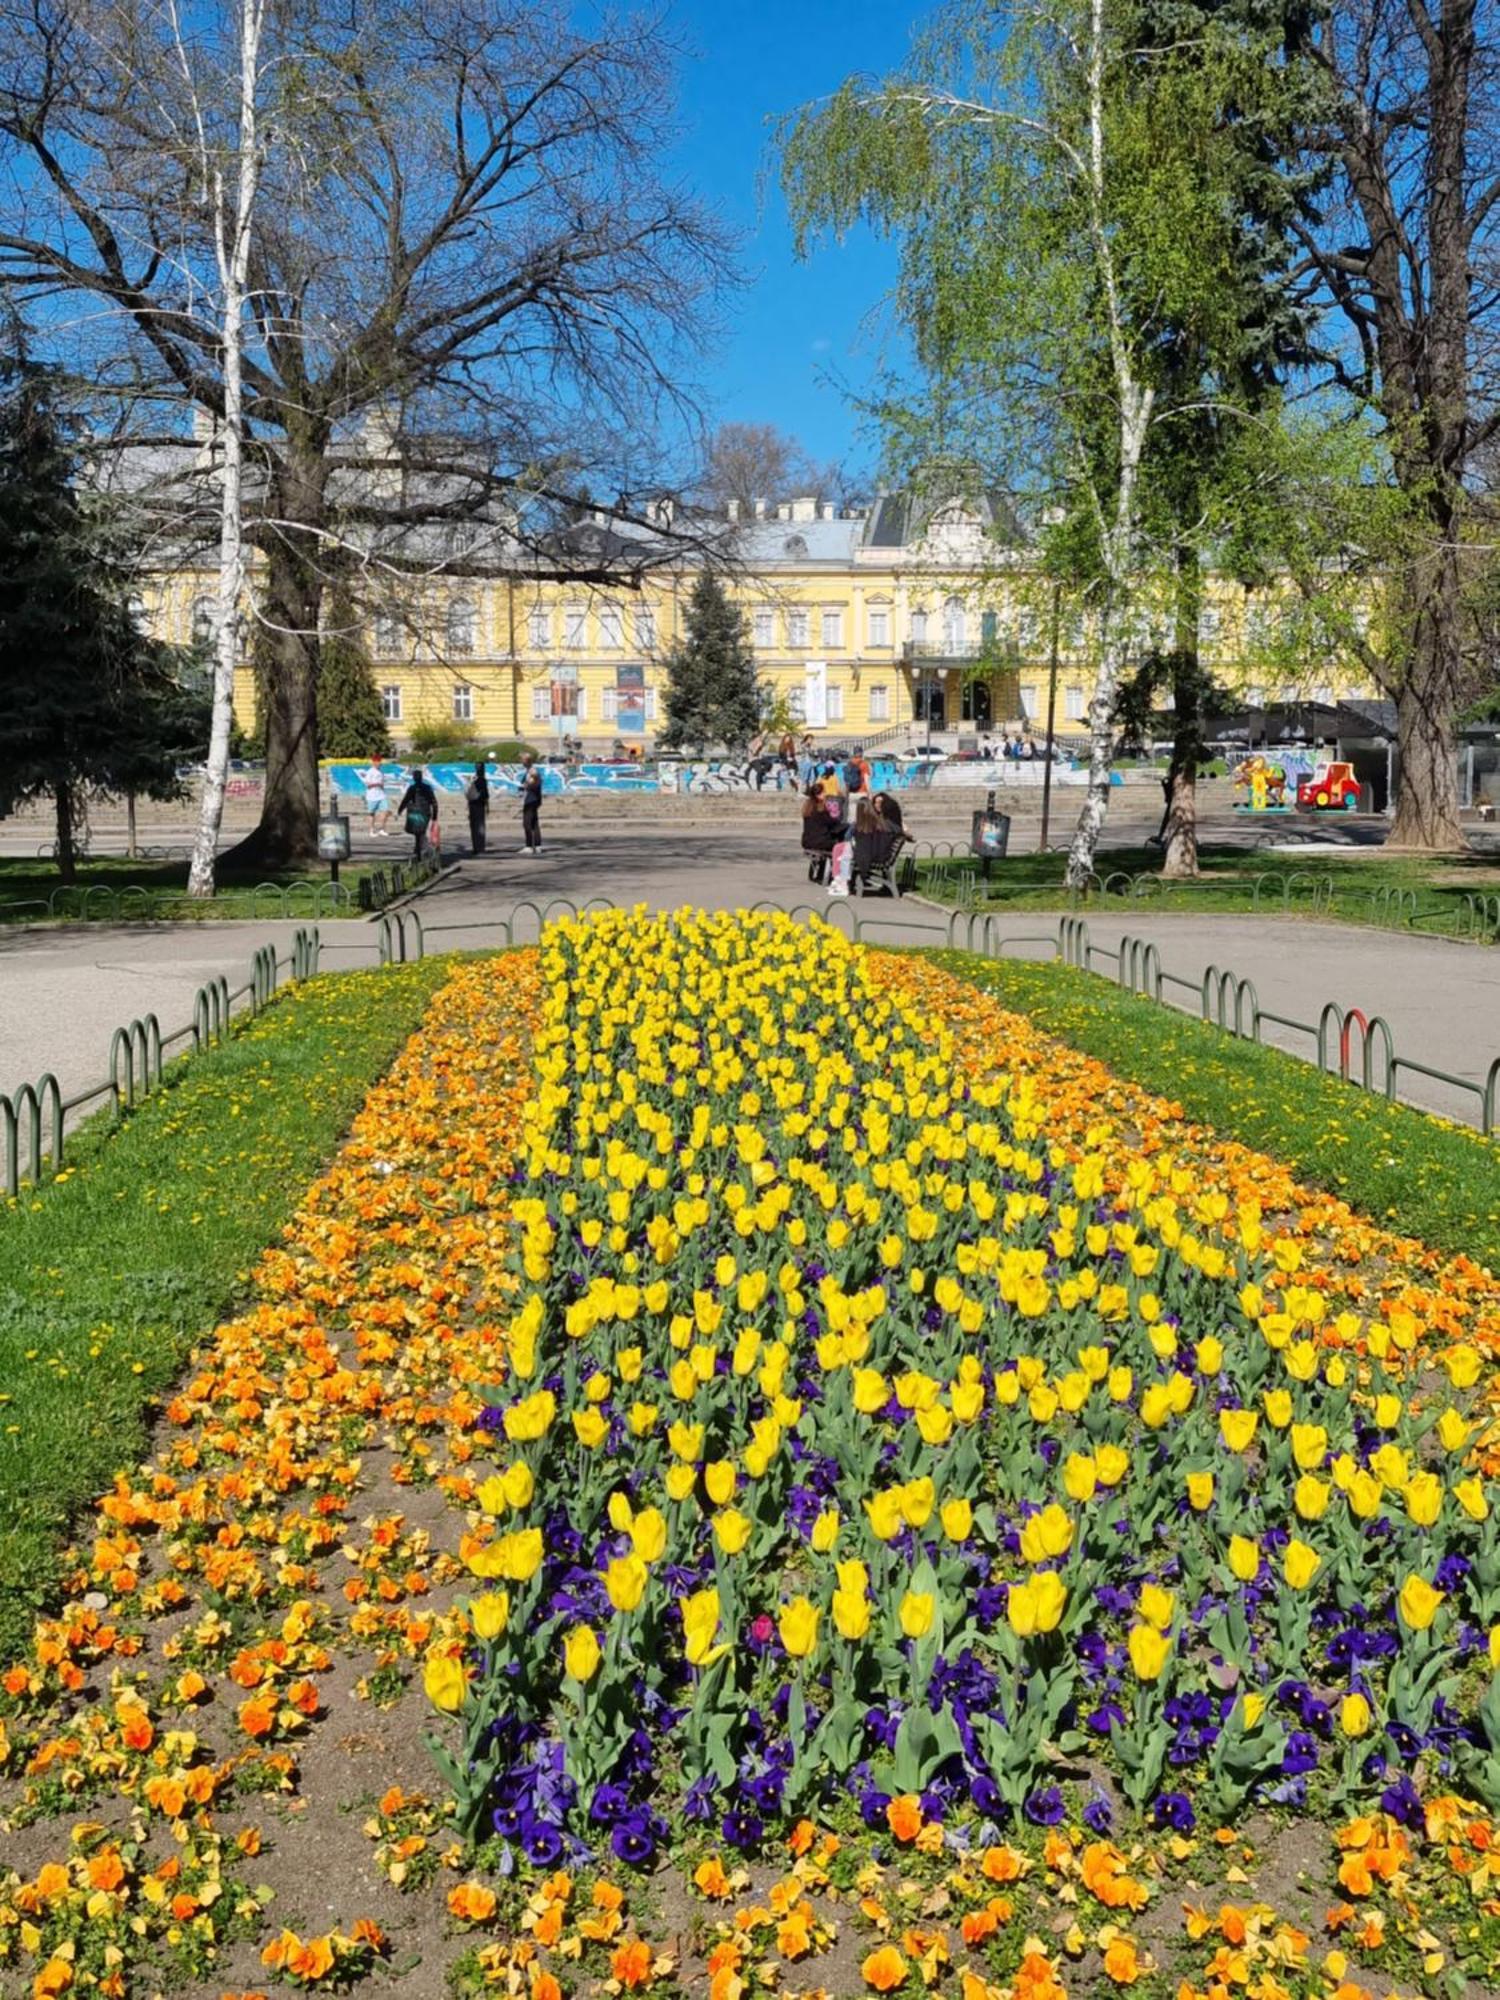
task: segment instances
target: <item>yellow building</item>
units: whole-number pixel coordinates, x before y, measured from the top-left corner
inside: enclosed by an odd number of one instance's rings
[[[1093,675],[1090,619],[1040,578],[1007,502],[1000,495],[930,507],[906,493],[883,495],[856,517],[806,498],[757,509],[755,518],[722,524],[727,585],[739,604],[775,716],[824,743],[875,742],[898,748],[932,731],[951,740],[1043,731],[1053,653],[1056,658],[1056,733],[1064,739],[1084,736]],[[696,568],[684,560],[617,589],[528,579],[523,567],[491,579],[429,577],[369,608],[366,640],[389,727],[400,744],[418,724],[471,726],[480,740],[520,737],[539,745],[568,733],[597,751],[620,739],[650,747],[664,712],[665,657],[678,640]],[[1368,691],[1330,664],[1291,677],[1276,660],[1284,604],[1275,592],[1252,598],[1227,578],[1210,580],[1199,643],[1207,669],[1247,701],[1329,700]],[[147,610],[163,636],[184,642],[212,624],[212,579],[201,572],[164,579]],[[235,695],[238,718],[248,728],[255,712],[248,668]],[[1143,614],[1134,635],[1142,648],[1166,635]],[[597,542],[615,531],[600,519],[579,529]]]

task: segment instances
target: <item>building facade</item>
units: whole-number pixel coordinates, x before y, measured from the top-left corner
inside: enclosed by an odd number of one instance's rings
[[[725,523],[725,582],[743,611],[774,728],[789,727],[822,743],[917,742],[926,734],[962,738],[1043,733],[1055,659],[1055,734],[1065,741],[1084,737],[1095,666],[1091,616],[1042,579],[1007,502],[1000,495],[924,508],[911,494],[883,495],[856,518],[804,498],[758,509],[753,520]],[[620,742],[650,748],[664,712],[665,658],[679,640],[696,570],[685,560],[620,589],[529,578],[523,565],[495,577],[424,577],[369,609],[364,636],[388,725],[399,745],[420,725],[474,732],[481,741],[520,738],[541,746],[567,735],[599,750]],[[1277,590],[1249,594],[1228,578],[1209,579],[1199,642],[1207,669],[1247,701],[1332,701],[1375,692],[1329,657],[1288,673],[1284,635],[1289,608]],[[187,571],[160,581],[143,610],[162,637],[183,642],[212,630],[212,577]],[[1141,612],[1133,636],[1142,651],[1168,636],[1165,621]],[[237,718],[248,728],[254,717],[254,683],[247,667],[236,691]]]

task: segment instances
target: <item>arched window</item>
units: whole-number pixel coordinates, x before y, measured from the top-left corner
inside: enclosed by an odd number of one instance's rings
[[[951,653],[959,652],[965,647],[967,628],[966,611],[962,600],[951,596],[945,603],[943,611],[943,641],[945,649]]]
[[[466,597],[456,597],[449,600],[446,612],[446,646],[449,653],[455,655],[469,655],[475,651],[477,642],[477,607],[473,600]]]
[[[394,610],[387,610],[377,614],[375,621],[375,643],[377,653],[383,657],[395,657],[403,652],[403,618]]]
[[[928,641],[928,611],[923,607],[914,607],[910,614],[911,640],[913,644],[922,645]]]
[[[214,598],[202,596],[193,601],[191,627],[191,638],[193,644],[206,644],[212,642],[217,626],[217,608]]]

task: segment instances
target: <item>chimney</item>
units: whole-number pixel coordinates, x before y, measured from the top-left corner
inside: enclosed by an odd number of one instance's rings
[[[738,499],[731,497],[726,501],[726,518],[731,523],[737,523],[739,519],[740,508]]]
[[[792,518],[792,512],[790,503],[779,503],[777,509],[777,516],[778,520],[785,522]]]
[[[193,437],[197,443],[205,444],[217,437],[220,427],[218,419],[200,405],[195,403],[192,414]]]
[[[757,520],[765,520],[767,511],[767,501],[763,498],[756,498],[753,503],[754,515]]]
[[[837,517],[835,504],[830,502],[823,502],[820,508],[820,518],[825,521],[834,521]]]
[[[790,504],[790,519],[799,522],[809,522],[818,518],[818,504],[816,498],[811,496],[802,496],[794,499]]]
[[[660,496],[651,506],[650,517],[654,525],[660,528],[670,528],[674,518],[674,502],[670,496]]]

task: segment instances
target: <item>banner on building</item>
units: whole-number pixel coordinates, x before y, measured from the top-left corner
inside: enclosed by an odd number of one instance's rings
[[[552,669],[551,692],[551,714],[554,721],[576,718],[578,710],[578,669],[576,664],[556,663]]]
[[[645,733],[645,668],[643,663],[622,663],[616,669],[616,722],[620,733]]]

